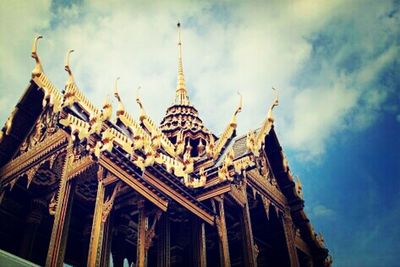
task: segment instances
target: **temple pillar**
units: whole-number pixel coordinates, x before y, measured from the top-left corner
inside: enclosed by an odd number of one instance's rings
[[[217,206],[218,212],[217,210],[216,224],[219,238],[220,258],[220,263],[221,267],[229,267],[231,266],[230,262],[229,247],[227,232],[225,217],[224,204],[223,198],[215,198],[217,202]]]
[[[26,223],[24,229],[24,233],[19,255],[23,258],[28,260],[32,260],[32,252],[34,245],[35,240],[37,231],[42,221],[43,215],[47,207],[47,203],[42,199],[33,199],[31,203],[31,210],[27,218]]]
[[[62,175],[61,175],[56,208],[52,230],[46,262],[46,266],[54,267],[55,266],[63,266],[64,258],[68,235],[70,218],[72,208],[73,196],[75,181],[68,179],[68,169],[72,163],[73,157],[72,151],[68,151],[71,149],[67,149],[67,154],[63,168]]]
[[[102,181],[103,177],[103,168],[99,166],[98,174],[97,172],[98,183],[96,199],[92,225],[89,247],[87,262],[87,266],[100,266],[102,248],[104,227],[104,223],[102,218],[104,198],[105,192],[105,187]]]
[[[147,258],[146,239],[146,230],[148,222],[148,218],[146,214],[145,205],[144,199],[138,202],[139,216],[137,230],[137,254],[136,267],[145,267],[147,264]]]
[[[282,220],[284,231],[286,241],[289,257],[291,267],[298,267],[300,266],[299,262],[296,248],[295,244],[294,233],[293,222],[291,217],[289,211],[286,211],[282,217]]]
[[[205,226],[204,222],[199,219],[195,217],[193,217],[193,229],[192,238],[193,260],[192,258],[193,264],[191,265],[201,267],[206,267],[207,263],[206,258],[206,245]]]
[[[160,267],[170,267],[170,245],[171,247],[170,238],[170,224],[167,213],[164,213],[161,217],[159,223],[159,235],[157,245],[157,266]]]
[[[247,194],[245,192],[245,196],[246,202],[244,206],[241,211],[241,215],[242,215],[240,219],[241,223],[242,238],[244,253],[245,266],[253,267],[257,266],[256,255],[255,251],[253,234],[252,229],[249,209],[248,204]],[[246,192],[246,188],[244,186],[243,191]]]
[[[109,265],[111,250],[112,230],[112,225],[111,218],[105,222],[103,232],[103,243],[101,255],[102,255],[101,259],[100,266],[105,267]]]

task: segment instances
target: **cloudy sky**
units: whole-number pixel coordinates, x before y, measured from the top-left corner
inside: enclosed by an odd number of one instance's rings
[[[364,1],[324,0],[243,2],[234,1],[215,3],[211,1],[166,1],[162,2],[121,0],[109,1],[80,0],[76,1],[2,1],[0,6],[0,124],[4,122],[28,84],[34,63],[30,56],[31,43],[34,36],[41,33],[44,37],[39,44],[39,52],[45,72],[59,89],[63,89],[67,76],[63,68],[65,52],[69,49],[76,49],[71,56],[71,67],[79,87],[99,108],[107,95],[113,93],[113,82],[120,75],[120,92],[129,111],[137,117],[138,110],[135,104],[136,88],[141,85],[141,94],[146,110],[155,121],[159,121],[174,98],[177,72],[177,39],[176,24],[179,19],[182,25],[184,71],[191,101],[198,109],[207,127],[217,134],[223,130],[238,102],[237,90],[244,96],[244,108],[239,117],[238,133],[259,127],[273,99],[272,86],[279,89],[280,105],[275,111],[275,127],[294,173],[299,176],[303,184],[307,212],[316,229],[324,234],[326,243],[334,258],[335,266],[396,266],[400,246],[400,202],[399,198],[400,186],[400,87],[400,1]]]

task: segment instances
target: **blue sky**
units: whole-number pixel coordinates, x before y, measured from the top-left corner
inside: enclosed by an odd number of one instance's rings
[[[343,0],[327,1],[320,0],[244,2],[234,1],[214,3],[210,1],[174,1],[168,3],[124,0],[108,1],[81,0],[73,2],[43,0],[39,1],[0,1],[0,122],[4,122],[28,83],[34,63],[30,57],[31,41],[37,33],[44,35],[39,45],[39,53],[46,73],[58,88],[62,89],[67,79],[63,66],[65,52],[71,48],[77,51],[71,55],[71,66],[78,85],[97,106],[101,105],[106,95],[111,94],[115,78],[120,76],[120,91],[128,109],[135,117],[139,114],[134,102],[138,85],[142,86],[141,94],[146,110],[156,121],[160,120],[174,96],[177,68],[176,30],[175,26],[178,19],[182,22],[183,56],[186,82],[192,102],[200,110],[200,115],[210,129],[217,134],[223,130],[238,102],[236,92],[240,91],[244,99],[244,110],[239,116],[238,133],[244,133],[260,126],[273,99],[271,87],[279,88],[281,105],[275,110],[275,127],[292,170],[302,181],[307,212],[317,232],[322,232],[333,257],[335,266],[397,266],[396,254],[400,248],[400,201],[398,197],[400,190],[400,142],[398,137],[400,132],[400,56],[400,1]]]

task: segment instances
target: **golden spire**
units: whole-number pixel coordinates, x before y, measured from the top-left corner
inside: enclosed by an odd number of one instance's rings
[[[182,105],[189,105],[189,100],[185,83],[184,76],[182,58],[182,44],[181,39],[180,22],[177,23],[178,31],[178,77],[176,93],[175,104]]]

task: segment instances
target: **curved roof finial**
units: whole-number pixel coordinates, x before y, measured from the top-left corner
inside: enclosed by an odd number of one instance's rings
[[[275,92],[276,96],[275,99],[268,112],[268,116],[267,117],[269,121],[273,122],[274,120],[272,112],[275,107],[279,105],[279,97],[278,90],[273,87],[272,86],[272,90]]]
[[[180,22],[177,23],[178,33],[178,78],[176,91],[175,104],[182,105],[187,105],[189,104],[189,100],[185,83],[183,67],[182,58],[182,48],[181,33],[180,26],[181,26]]]
[[[36,63],[35,67],[34,68],[32,71],[32,78],[36,76],[40,76],[40,75],[43,71],[43,70],[38,54],[37,55],[38,40],[43,38],[43,36],[42,35],[38,35],[34,40],[33,42],[32,49],[31,57],[35,59]]]
[[[118,92],[118,80],[120,80],[120,77],[118,77],[115,79],[114,88],[114,95],[118,102],[117,112],[116,110],[117,117],[118,116],[124,114],[125,110],[125,109],[120,96]]]
[[[75,51],[71,49],[71,50],[68,51],[65,58],[65,69],[69,75],[69,78],[67,82],[67,85],[74,83],[74,79],[73,76],[70,66],[69,67],[70,55],[71,53]]]
[[[239,91],[236,93],[239,95],[240,99],[239,105],[234,114],[235,116],[242,111],[243,99],[243,98]]]
[[[235,129],[237,125],[237,114],[239,114],[240,113],[242,109],[243,99],[242,94],[241,96],[240,92],[237,92],[237,94],[238,94],[240,98],[239,105],[235,111],[233,115],[229,125],[231,125],[229,126],[234,128],[232,129]]]
[[[121,100],[118,92],[118,80],[120,80],[120,77],[117,77],[114,84],[114,95],[120,103]]]
[[[143,104],[142,103],[140,99],[139,90],[140,92],[141,87],[140,85],[137,89],[137,94],[136,101],[140,108],[141,112],[140,116],[140,120],[143,120],[144,119],[146,115]]]

